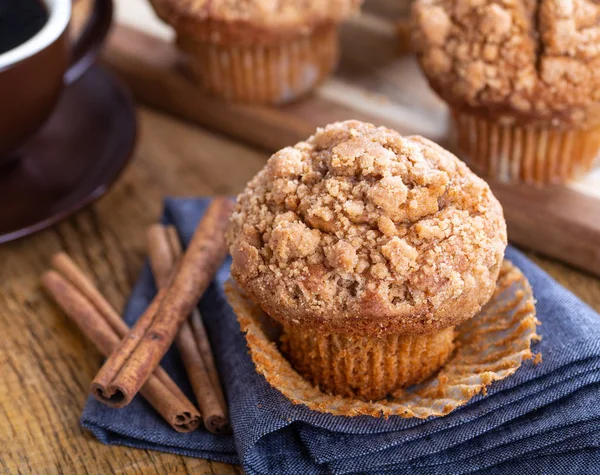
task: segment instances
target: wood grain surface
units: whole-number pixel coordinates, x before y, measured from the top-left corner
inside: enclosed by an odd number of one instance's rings
[[[67,251],[87,273],[94,277],[100,289],[116,308],[122,308],[145,258],[145,233],[147,225],[157,221],[161,213],[161,202],[164,195],[195,195],[230,194],[239,192],[247,181],[264,163],[267,153],[257,151],[142,108],[139,113],[141,124],[141,135],[135,158],[115,188],[102,200],[55,227],[28,238],[0,246],[0,376],[0,473],[203,473],[236,473],[237,469],[218,463],[149,451],[102,445],[80,427],[78,421],[86,399],[90,382],[100,366],[101,356],[39,288],[39,277],[57,250]]]
[[[160,217],[162,197],[166,195],[204,195],[239,192],[250,177],[263,166],[268,154],[144,108],[139,111],[141,130],[139,146],[134,160],[114,189],[97,203],[55,227],[28,238],[0,246],[0,376],[0,447],[0,473],[195,473],[206,474],[239,472],[238,468],[218,463],[149,451],[102,445],[79,427],[78,421],[86,399],[89,385],[101,362],[100,356],[61,312],[41,291],[38,279],[53,253],[59,250],[67,251],[84,270],[94,277],[101,290],[115,307],[122,308],[145,258],[145,228]],[[531,256],[562,283],[600,311],[600,280],[555,262]]]
[[[162,197],[166,195],[189,196],[239,192],[250,177],[265,164],[268,153],[214,133],[144,108],[139,108],[141,134],[134,160],[112,191],[98,202],[58,225],[31,237],[0,246],[0,420],[0,473],[49,474],[60,473],[123,473],[128,474],[167,473],[229,474],[242,472],[239,468],[219,463],[150,451],[102,445],[79,426],[79,418],[87,396],[89,384],[99,367],[102,358],[40,289],[39,276],[48,265],[51,255],[60,249],[68,252],[85,271],[94,277],[100,289],[116,308],[122,308],[145,258],[145,229],[160,217]],[[530,254],[531,257],[559,281],[600,311],[600,280],[559,263]]]

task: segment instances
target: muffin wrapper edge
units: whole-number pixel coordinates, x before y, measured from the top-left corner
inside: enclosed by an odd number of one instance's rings
[[[213,94],[233,101],[250,103],[279,104],[290,102],[310,91],[325,79],[333,70],[337,64],[339,53],[337,25],[324,25],[309,33],[277,43],[240,45],[212,43],[187,36],[179,35],[177,41],[181,50],[187,53],[188,64],[194,78],[204,89]]]
[[[393,334],[382,338],[327,335],[284,327],[281,340],[283,353],[299,373],[327,392],[367,400],[376,400],[384,398],[395,389],[423,381],[437,371],[448,359],[453,349],[454,329],[451,327],[431,334],[415,335],[401,335]]]
[[[464,154],[468,164],[479,174],[504,183],[522,183],[539,185],[564,183],[582,176],[592,168],[600,150],[600,126],[584,129],[574,129],[564,130],[560,129],[528,127],[516,125],[505,125],[453,109],[452,113],[456,129],[458,149]]]
[[[494,296],[478,315],[457,327],[456,349],[439,372],[421,383],[396,391],[387,399],[370,402],[353,397],[332,395],[325,392],[300,375],[281,352],[278,343],[280,328],[230,280],[226,283],[225,290],[229,302],[237,316],[257,371],[264,376],[268,383],[295,404],[303,404],[315,411],[345,416],[368,415],[374,417],[388,417],[392,415],[407,417],[426,418],[432,416],[443,416],[465,404],[477,394],[484,392],[495,381],[511,376],[526,361],[534,357],[530,346],[540,338],[536,332],[538,321],[535,314],[534,300],[530,286],[521,271],[509,262],[504,261]]]

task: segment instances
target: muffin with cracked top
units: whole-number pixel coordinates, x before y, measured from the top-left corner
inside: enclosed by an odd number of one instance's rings
[[[600,4],[593,0],[481,0],[475,1],[417,0],[413,6],[413,45],[423,70],[431,86],[450,105],[456,124],[459,146],[477,171],[499,180],[540,184],[565,182],[590,170],[600,150]]]
[[[282,326],[282,348],[296,370],[327,392],[370,400],[385,398],[395,390],[426,379],[442,366],[453,350],[454,327],[475,315],[493,294],[506,244],[506,229],[502,209],[485,182],[472,173],[459,159],[435,144],[419,136],[403,137],[393,130],[356,121],[335,123],[319,130],[307,140],[276,152],[238,197],[228,234],[232,263],[231,272],[241,289]]]
[[[177,34],[178,45],[188,55],[188,63],[194,76],[205,89],[214,94],[231,100],[243,102],[277,104],[289,102],[308,92],[327,77],[335,67],[338,57],[338,38],[337,27],[340,22],[359,11],[361,0],[279,0],[275,1],[253,0],[150,0],[159,17],[173,26]]]

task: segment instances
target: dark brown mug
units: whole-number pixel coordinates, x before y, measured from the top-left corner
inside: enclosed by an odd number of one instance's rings
[[[63,86],[70,84],[83,74],[92,63],[100,47],[108,32],[112,18],[112,0],[96,0],[88,22],[74,43],[69,39],[68,28],[71,17],[71,0],[43,0],[48,12],[48,18],[42,29],[31,38],[20,45],[0,55],[0,165],[14,159],[16,155],[12,153],[22,145],[37,131],[50,115],[59,97]]]

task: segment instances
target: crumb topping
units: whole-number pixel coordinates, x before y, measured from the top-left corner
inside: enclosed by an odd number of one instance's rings
[[[356,332],[426,332],[456,324],[473,316],[489,298],[494,287],[506,244],[506,230],[501,208],[486,184],[450,153],[422,137],[402,137],[395,131],[355,121],[330,124],[305,141],[276,152],[240,195],[227,233],[233,259],[232,273],[238,282],[273,318],[288,324],[311,324],[329,331]]]
[[[422,66],[433,88],[451,105],[458,107],[480,108],[482,112],[491,112],[507,121],[536,121],[554,126],[579,126],[594,125],[600,121],[600,3],[590,0],[417,0],[413,8],[413,43]]]
[[[150,0],[160,17],[178,30],[186,30],[188,34],[195,34],[202,38],[217,35],[221,32],[226,36],[230,36],[231,30],[240,30],[241,36],[234,34],[236,38],[249,40],[257,30],[263,30],[269,36],[277,30],[282,36],[310,30],[316,25],[324,23],[338,22],[357,12],[362,0],[194,0]],[[218,42],[220,38],[209,38]]]

